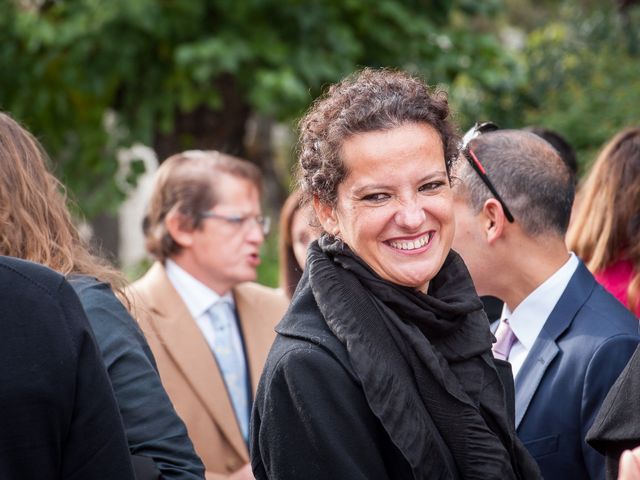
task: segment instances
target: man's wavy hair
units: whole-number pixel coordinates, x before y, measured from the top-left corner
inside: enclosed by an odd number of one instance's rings
[[[310,108],[299,124],[297,180],[305,202],[316,196],[327,205],[335,205],[338,186],[348,174],[340,155],[343,143],[351,136],[360,133],[391,129],[407,123],[420,123],[427,124],[436,130],[442,141],[447,173],[457,155],[459,138],[450,117],[447,95],[444,91],[428,87],[422,80],[407,73],[399,71],[366,68],[331,86]]]
[[[65,188],[49,170],[48,156],[36,138],[7,114],[0,112],[0,254],[25,259],[45,265],[66,276],[73,274],[89,275],[107,283],[122,296],[125,281],[121,274],[100,257],[91,253],[89,246],[82,240],[69,212]]]
[[[255,185],[261,196],[262,192],[262,179],[260,170],[256,165],[236,157],[216,151],[191,150],[176,154],[165,160],[157,171],[149,204],[143,223],[143,231],[146,241],[146,250],[161,262],[180,252],[182,248],[171,236],[166,227],[165,220],[170,212],[178,211],[183,228],[190,230],[201,228],[203,218],[202,213],[214,207],[219,201],[215,188],[217,177],[224,173],[246,180]]]

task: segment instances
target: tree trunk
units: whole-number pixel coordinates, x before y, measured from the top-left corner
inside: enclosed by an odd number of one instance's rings
[[[166,133],[157,132],[153,146],[161,162],[171,155],[188,149],[218,150],[241,157],[245,155],[244,141],[247,120],[251,112],[250,107],[245,103],[234,76],[225,74],[215,80],[214,85],[222,99],[222,107],[218,110],[214,110],[208,106],[202,105],[190,112],[185,113],[181,112],[176,113],[173,131]]]
[[[206,106],[200,106],[189,113],[176,113],[173,131],[166,133],[157,132],[154,143],[154,148],[161,163],[169,156],[187,149],[217,150],[246,159],[256,164],[262,170],[264,181],[264,200],[267,210],[273,213],[278,212],[286,195],[285,183],[279,178],[273,166],[273,153],[271,136],[273,123],[271,118],[252,113],[251,108],[244,100],[235,77],[231,75],[222,75],[214,83],[222,99],[222,106],[218,111]]]

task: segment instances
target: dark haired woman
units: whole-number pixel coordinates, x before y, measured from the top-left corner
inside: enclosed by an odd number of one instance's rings
[[[491,354],[492,335],[463,260],[450,249],[453,236],[453,202],[449,173],[458,145],[444,93],[432,91],[419,80],[401,72],[367,69],[331,87],[300,122],[299,181],[304,197],[312,202],[325,234],[311,245],[303,278],[287,314],[277,328],[278,334],[263,373],[253,410],[251,442],[252,467],[257,479],[330,479],[539,478],[537,467],[516,437],[503,385]]]

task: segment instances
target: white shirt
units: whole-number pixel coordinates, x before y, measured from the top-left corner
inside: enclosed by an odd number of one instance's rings
[[[211,350],[215,353],[214,347],[215,343],[215,331],[208,312],[211,307],[221,298],[217,293],[192,276],[174,262],[168,259],[165,262],[165,270],[170,281],[184,302],[191,315],[196,322],[207,342]],[[233,318],[231,324],[234,347],[240,352],[244,351],[237,320]],[[233,296],[230,291],[222,297],[229,302],[235,308]],[[246,372],[246,359],[245,364],[241,366]]]
[[[516,377],[539,334],[579,265],[579,260],[572,251],[570,257],[565,264],[532,292],[511,312],[505,303],[500,321],[507,318],[511,328],[517,338],[510,351],[508,360],[511,364],[514,377]]]

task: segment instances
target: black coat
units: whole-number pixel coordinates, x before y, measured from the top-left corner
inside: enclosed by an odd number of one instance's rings
[[[250,448],[252,468],[257,479],[305,479],[309,480],[332,479],[414,479],[409,463],[384,430],[383,425],[371,410],[345,348],[329,329],[317,306],[308,284],[295,296],[289,311],[276,329],[278,334],[268,358],[258,388],[251,421]],[[505,361],[497,365],[500,377],[508,383],[506,390],[508,405],[513,406],[513,383],[509,366]],[[513,409],[509,413],[513,421]]]
[[[624,450],[640,446],[640,346],[635,351],[629,362],[608,393],[596,418],[586,437],[588,443],[606,456],[606,475],[608,480],[615,480],[618,476],[619,459]]]
[[[71,286],[58,274],[42,266],[12,258],[0,256],[0,478],[4,480],[86,480],[134,480],[133,471],[122,425],[109,380],[81,305]]]
[[[413,479],[409,465],[384,431],[382,425],[369,407],[355,372],[351,367],[346,349],[328,328],[307,285],[307,291],[295,297],[289,311],[276,329],[278,335],[270,352],[258,388],[252,416],[250,447],[252,468],[257,479],[384,479]]]

